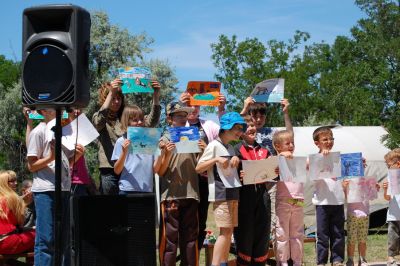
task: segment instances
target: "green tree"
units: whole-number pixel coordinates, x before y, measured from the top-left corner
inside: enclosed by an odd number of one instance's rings
[[[292,39],[286,42],[270,40],[265,45],[255,38],[238,42],[235,35],[231,39],[224,35],[220,36],[218,42],[211,45],[213,52],[212,59],[218,71],[215,77],[224,84],[232,101],[228,107],[240,111],[244,98],[248,96],[256,83],[269,78],[285,77],[285,95],[291,102],[291,115],[294,125],[315,125],[331,122],[349,126],[354,125],[384,125],[390,133],[385,138],[389,147],[398,147],[400,143],[400,121],[399,117],[400,95],[400,66],[399,62],[400,52],[400,3],[388,0],[358,0],[354,2],[365,12],[366,17],[360,20],[351,29],[349,37],[337,36],[333,44],[319,43],[308,44],[309,34],[297,31]],[[279,126],[283,125],[276,105],[268,105],[270,117],[268,125]]]
[[[5,92],[13,86],[15,82],[17,82],[20,76],[20,74],[19,63],[11,61],[12,60],[7,60],[4,55],[0,55],[0,92],[0,96],[3,97],[4,93]]]

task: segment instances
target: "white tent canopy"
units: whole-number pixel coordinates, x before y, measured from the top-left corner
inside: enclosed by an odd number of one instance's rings
[[[383,128],[378,126],[365,126],[351,127],[337,126],[332,129],[335,142],[332,151],[339,151],[342,153],[348,153],[361,152],[363,157],[366,158],[367,163],[367,167],[365,170],[365,176],[375,176],[380,183],[386,177],[387,169],[384,159],[384,155],[390,150],[381,143],[382,137],[388,133]],[[309,156],[307,155],[318,153],[318,149],[313,140],[312,136],[313,132],[317,127],[294,127],[295,149],[295,156]],[[313,187],[312,182],[308,182],[305,187],[305,206],[304,210],[305,214],[305,223],[307,227],[315,224],[315,206],[310,202],[313,194]],[[387,205],[387,203],[383,198],[383,191],[381,190],[377,199],[371,202],[371,209],[375,210]]]

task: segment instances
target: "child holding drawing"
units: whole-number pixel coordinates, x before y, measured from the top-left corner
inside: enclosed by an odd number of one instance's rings
[[[400,199],[400,194],[393,195],[392,196],[390,190],[388,194],[388,189],[390,186],[386,180],[383,184],[384,194],[384,198],[389,202],[389,206],[387,214],[388,232],[388,259],[387,266],[396,266],[397,264],[394,257],[399,254],[400,244],[400,205],[399,207]],[[389,171],[394,171],[398,172],[400,168],[400,148],[396,148],[385,155],[385,160]]]
[[[313,204],[316,205],[317,237],[317,265],[324,265],[328,263],[329,248],[331,252],[330,262],[334,265],[342,265],[344,260],[345,235],[344,234],[344,223],[345,219],[344,214],[344,193],[341,182],[333,178],[327,178],[314,181],[315,191],[312,200]],[[334,144],[334,140],[331,128],[327,126],[323,126],[316,129],[313,133],[314,144],[319,148],[319,153],[325,156],[329,154]]]
[[[265,198],[270,198],[264,182],[259,184],[251,184],[240,187],[240,191],[238,211],[238,227],[235,228],[234,233],[236,245],[237,257],[238,265],[265,265],[267,259],[269,238],[270,234],[271,212],[271,206],[266,204]],[[247,124],[246,132],[242,136],[242,141],[234,147],[236,155],[242,160],[260,160],[265,159],[270,155],[267,149],[262,147],[255,141],[256,137],[256,128],[250,116],[245,116],[244,118]],[[241,178],[245,172],[240,171]]]
[[[347,204],[347,259],[346,266],[354,266],[354,258],[355,248],[356,242],[358,245],[359,259],[358,266],[367,266],[366,256],[367,240],[369,224],[369,200],[371,200],[368,195],[362,197],[362,201],[358,202],[350,202],[349,193],[353,193],[349,190],[350,186],[349,185],[354,179],[351,180],[347,179],[343,183],[345,190],[346,198],[348,203]],[[374,189],[379,190],[379,186],[376,182]],[[361,182],[357,180],[356,182]]]
[[[239,164],[239,159],[235,154],[234,148],[229,143],[232,141],[238,140],[246,129],[246,124],[240,114],[235,112],[231,112],[223,115],[220,120],[220,129],[218,138],[209,143],[198,163],[196,169],[197,173],[202,173],[207,170],[209,187],[209,201],[213,203],[214,216],[217,227],[221,230],[214,246],[212,265],[217,266],[227,266],[229,252],[233,230],[238,224],[238,205],[240,181],[236,171]]]
[[[276,251],[277,265],[287,266],[289,258],[291,258],[294,266],[299,266],[302,264],[303,250],[304,226],[304,216],[303,212],[304,198],[304,190],[303,183],[299,182],[277,181],[276,204],[276,230],[275,243]],[[293,159],[294,145],[294,138],[293,133],[287,130],[276,131],[273,137],[273,145],[276,151],[280,156],[284,156],[287,161]],[[306,169],[306,160],[304,160],[304,174]]]
[[[115,175],[120,176],[119,183],[119,195],[130,194],[140,192],[153,192],[153,173],[154,155],[144,154],[134,154],[129,152],[129,148],[132,142],[127,137],[127,127],[144,127],[144,115],[142,110],[137,106],[131,105],[124,107],[121,117],[121,130],[124,134],[119,138],[118,138],[115,144],[111,159],[114,163],[114,171]]]
[[[167,131],[162,137],[159,144],[161,150],[161,154],[157,159],[154,168],[155,171],[160,177],[161,211],[162,227],[160,230],[160,242],[159,247],[160,265],[176,265],[177,248],[179,246],[181,257],[181,265],[198,265],[198,248],[197,244],[198,234],[198,206],[199,198],[198,175],[196,171],[196,166],[200,155],[206,145],[203,140],[198,140],[198,146],[201,153],[175,153],[176,145],[171,139],[171,134]],[[176,102],[172,102],[167,105],[167,120],[171,128],[178,127],[185,127],[187,120],[188,114],[192,112],[193,108],[184,106],[180,103]]]

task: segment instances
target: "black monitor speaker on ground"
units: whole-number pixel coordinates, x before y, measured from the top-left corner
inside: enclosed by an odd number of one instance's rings
[[[80,7],[66,4],[56,4],[32,7],[24,10],[23,17],[22,86],[22,100],[24,105],[29,107],[46,106],[54,107],[58,106],[63,107],[73,106],[78,107],[86,107],[90,99],[89,86],[89,70],[88,65],[90,42],[90,31],[91,21],[89,12]]]
[[[156,243],[155,220],[155,193],[141,193],[123,196],[92,196],[74,197],[72,200],[72,218],[71,222],[72,230],[72,260],[74,265],[113,266],[156,266]]]

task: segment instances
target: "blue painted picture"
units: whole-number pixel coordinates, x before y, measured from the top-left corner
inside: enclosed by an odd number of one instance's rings
[[[130,148],[130,152],[136,154],[147,154],[151,155],[156,154],[158,147],[159,140],[161,136],[162,132],[162,128],[156,128],[134,127],[128,127],[127,133],[127,137],[131,142]]]
[[[257,84],[256,85],[250,96],[257,102],[279,103],[284,97],[284,79],[280,79],[276,78],[277,79],[273,79],[265,80]]]
[[[360,153],[349,153],[347,154],[341,154],[341,168],[342,178],[347,177],[357,177],[364,176],[364,169],[363,165],[362,154]]]
[[[154,90],[151,85],[151,72],[149,68],[143,67],[129,67],[125,68],[119,68],[118,70],[119,76],[123,82],[121,89],[123,94],[132,93],[154,93]]]
[[[197,127],[171,127],[167,129],[169,132],[171,137],[171,141],[175,143],[176,147],[176,153],[196,153],[200,152],[200,150],[198,146],[198,142],[200,138],[200,135]]]
[[[40,114],[35,111],[31,111],[28,116],[30,118],[28,119],[37,120],[44,120],[44,117]],[[62,119],[66,119],[68,118],[68,114],[65,110],[62,115]]]

